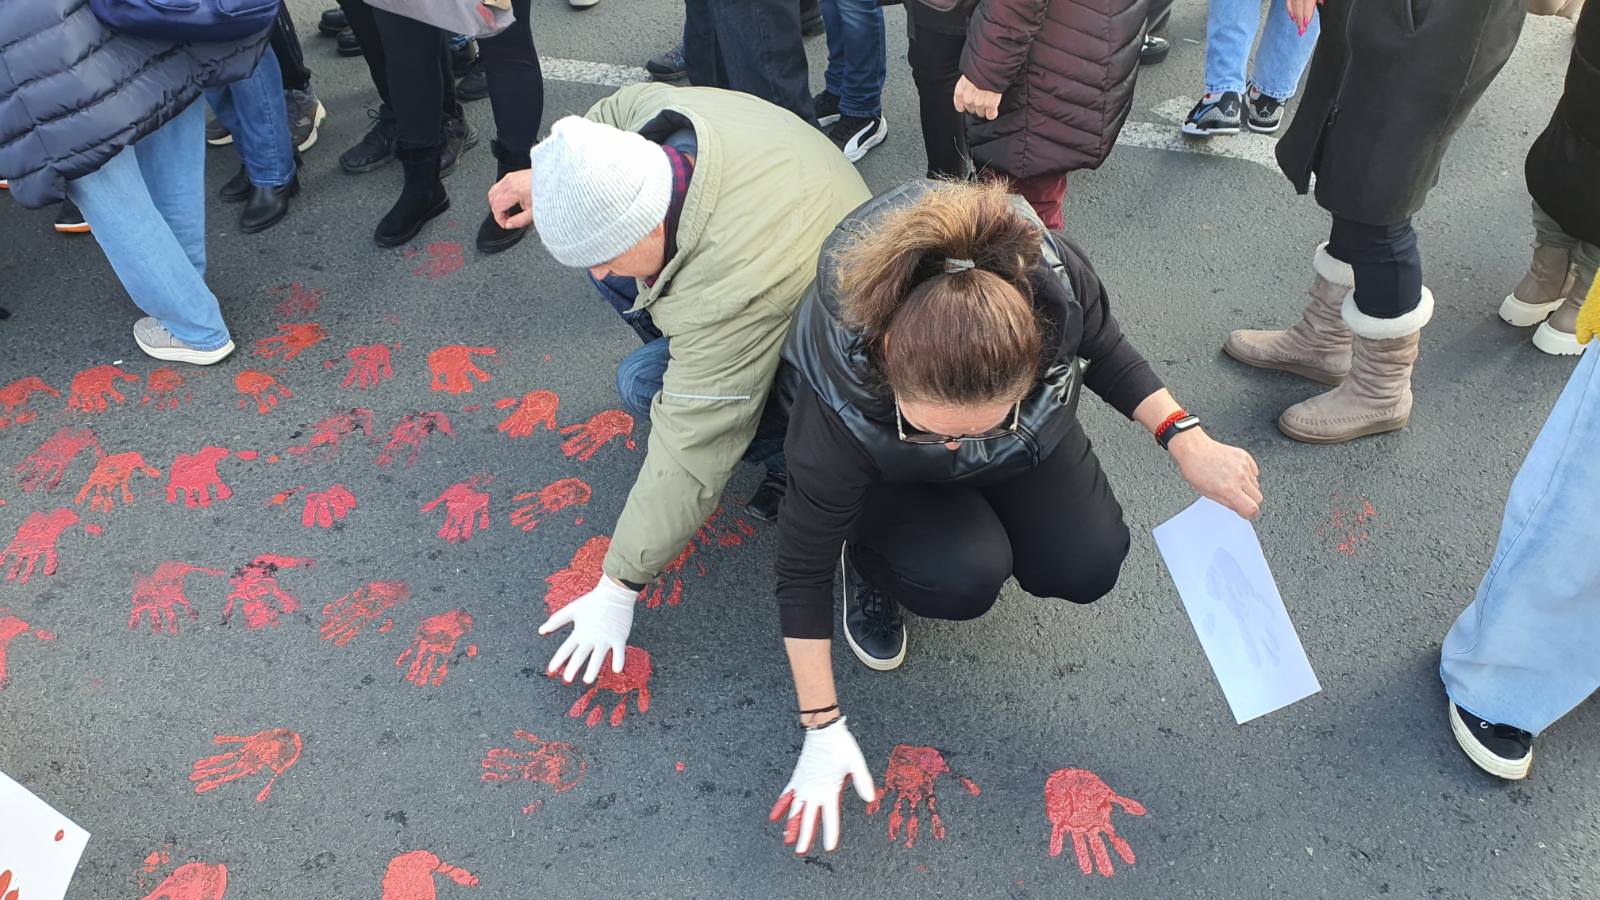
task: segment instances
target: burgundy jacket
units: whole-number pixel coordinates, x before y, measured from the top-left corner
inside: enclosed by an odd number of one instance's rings
[[[961,72],[979,88],[1004,94],[994,121],[972,119],[967,133],[974,162],[1020,178],[1097,168],[1108,156],[1130,110],[1148,0],[981,0],[973,12],[961,61]]]

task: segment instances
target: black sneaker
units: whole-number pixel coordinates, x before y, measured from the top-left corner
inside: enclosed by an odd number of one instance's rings
[[[1530,770],[1533,756],[1531,746],[1533,737],[1530,733],[1511,726],[1488,722],[1460,708],[1452,700],[1449,704],[1451,730],[1457,742],[1473,763],[1488,773],[1505,780],[1520,780],[1526,778]]]
[[[397,128],[397,124],[392,114],[385,109],[367,111],[373,122],[367,133],[358,144],[344,152],[340,158],[340,166],[345,171],[352,174],[372,171],[383,166],[393,158]]]
[[[681,39],[674,47],[646,61],[645,68],[653,80],[669,82],[685,80],[688,76],[683,43]]]
[[[473,102],[486,98],[489,93],[486,69],[481,58],[472,61],[456,86],[456,97],[461,102]]]
[[[321,13],[318,24],[318,32],[325,36],[336,36],[348,27],[348,22],[343,9],[338,7],[325,10]]]
[[[1250,130],[1257,133],[1270,134],[1277,131],[1282,123],[1284,101],[1265,94],[1253,85],[1246,95],[1245,107],[1247,124]]]
[[[1216,135],[1231,135],[1241,133],[1241,99],[1238,93],[1229,90],[1210,102],[1203,97],[1189,113],[1182,127],[1182,132],[1187,135],[1206,137]]]
[[[825,90],[814,96],[813,101],[815,115],[819,126],[826,128],[836,123],[840,117],[840,97],[830,92]]]
[[[827,134],[853,164],[863,158],[869,150],[883,142],[887,135],[888,128],[886,119],[882,117],[870,118],[841,115],[829,130]]]
[[[358,39],[351,28],[347,27],[336,35],[336,53],[342,57],[351,57],[360,56],[363,52]]]
[[[821,12],[819,0],[804,0],[801,4],[801,28],[803,37],[811,37],[824,34],[826,29],[825,21]]]
[[[61,203],[53,228],[59,233],[80,234],[89,233],[91,228],[76,205],[69,199]]]
[[[844,595],[842,615],[845,635],[852,650],[862,663],[876,671],[891,671],[903,664],[907,647],[906,630],[901,618],[899,605],[884,592],[867,581],[852,562],[851,549],[847,543],[841,552],[840,579]]]
[[[1139,62],[1141,66],[1159,64],[1166,59],[1170,51],[1170,42],[1165,38],[1152,34],[1146,34],[1139,55]]]
[[[769,470],[745,507],[746,512],[756,518],[766,522],[775,522],[778,517],[781,501],[787,490],[787,471],[773,471]]]
[[[479,141],[479,135],[469,122],[463,119],[450,119],[445,122],[445,141],[442,152],[440,173],[441,177],[452,171],[460,157],[465,151],[475,146]]]

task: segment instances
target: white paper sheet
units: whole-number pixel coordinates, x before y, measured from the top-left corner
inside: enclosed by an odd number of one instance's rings
[[[0,772],[0,881],[4,881],[6,871],[10,873],[9,887],[0,891],[5,896],[15,889],[20,900],[63,900],[90,834],[4,774]]]
[[[1320,691],[1320,686],[1289,618],[1252,525],[1232,511],[1204,497],[1153,531],[1155,540],[1234,717],[1239,725]]]

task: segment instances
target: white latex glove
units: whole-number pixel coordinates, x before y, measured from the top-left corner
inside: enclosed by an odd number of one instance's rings
[[[776,821],[786,813],[785,844],[794,843],[796,854],[803,855],[809,851],[815,833],[817,818],[821,816],[824,848],[829,851],[835,850],[839,844],[840,812],[844,779],[850,779],[862,800],[871,803],[877,796],[870,771],[858,745],[846,726],[846,718],[842,715],[837,721],[821,729],[806,732],[800,756],[791,778],[770,814],[770,821]]]
[[[631,629],[637,592],[602,574],[595,588],[551,615],[538,630],[539,635],[547,635],[569,624],[573,626],[572,632],[550,660],[546,673],[553,673],[565,663],[564,680],[570,683],[587,661],[583,682],[592,684],[596,679],[607,651],[611,654],[613,672],[623,672],[626,645]]]

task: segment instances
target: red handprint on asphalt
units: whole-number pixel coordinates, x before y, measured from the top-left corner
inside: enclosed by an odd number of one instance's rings
[[[46,576],[54,575],[58,565],[57,545],[60,535],[67,529],[79,523],[81,519],[73,510],[62,507],[49,512],[33,511],[21,524],[11,542],[0,555],[0,566],[9,558],[14,557],[6,574],[6,580],[25,584],[30,581],[41,558],[44,564],[40,572]]]
[[[625,438],[626,447],[631,450],[637,448],[632,436],[634,418],[623,410],[608,410],[597,414],[585,422],[572,424],[561,429],[561,435],[572,435],[562,446],[563,453],[569,457],[576,456],[579,460],[586,461],[592,458],[598,450],[611,441],[619,437]]]
[[[405,464],[407,468],[413,466],[417,461],[422,443],[436,431],[453,437],[450,421],[443,412],[432,411],[411,413],[405,416],[394,426],[386,443],[374,463],[381,467],[387,466],[393,462],[397,451],[402,448],[410,448]]]
[[[446,519],[437,534],[450,544],[468,541],[473,536],[475,518],[477,530],[487,530],[491,523],[488,509],[489,493],[477,490],[492,483],[493,475],[477,474],[464,481],[451,485],[438,497],[422,506],[421,512],[431,512],[441,504],[445,503]]]
[[[335,520],[343,520],[350,510],[357,507],[356,499],[343,483],[331,485],[326,491],[314,491],[306,494],[301,520],[303,526],[309,528],[315,525],[325,529],[333,526]]]
[[[510,747],[489,749],[481,763],[482,770],[481,781],[489,783],[500,783],[517,781],[530,781],[549,785],[557,793],[567,792],[580,784],[585,776],[587,763],[580,751],[572,744],[560,741],[543,741],[530,732],[518,729],[512,737],[529,745],[529,750]],[[544,801],[538,800],[523,808],[523,813],[528,814],[536,810]]]
[[[495,402],[495,408],[503,410],[515,405],[515,409],[499,424],[498,431],[514,439],[528,437],[541,427],[554,432],[558,426],[556,416],[560,402],[557,394],[546,389],[526,393],[522,398],[505,397]]]
[[[22,489],[30,493],[40,488],[51,491],[60,484],[67,468],[83,450],[93,448],[96,460],[105,455],[94,432],[87,428],[60,427],[13,470],[19,476]]]
[[[150,893],[142,900],[222,900],[228,883],[227,867],[223,864],[187,863],[177,868]]]
[[[321,629],[321,639],[342,647],[351,642],[364,627],[384,616],[385,620],[378,630],[381,634],[393,627],[393,620],[386,615],[410,596],[410,589],[405,582],[373,581],[327,604],[323,609],[325,620]]]
[[[80,505],[93,493],[90,505],[93,510],[101,512],[110,512],[115,506],[115,491],[120,489],[123,505],[130,505],[135,499],[128,483],[133,474],[140,473],[148,477],[160,479],[160,471],[146,463],[139,452],[125,452],[102,457],[75,498],[75,503]]]
[[[1051,773],[1044,788],[1046,814],[1051,823],[1050,856],[1059,856],[1063,849],[1065,835],[1070,834],[1080,871],[1087,876],[1096,868],[1102,876],[1111,877],[1115,871],[1105,845],[1108,840],[1126,865],[1135,864],[1135,854],[1125,840],[1116,834],[1111,818],[1113,803],[1136,817],[1146,815],[1146,808],[1136,801],[1116,794],[1098,776],[1086,770],[1067,768]],[[1094,868],[1090,868],[1092,847]]]
[[[285,452],[304,460],[318,450],[324,450],[324,459],[332,459],[343,439],[359,430],[370,439],[372,435],[372,411],[365,408],[354,408],[334,414],[319,420],[313,428],[312,436],[308,444],[288,447]]]
[[[209,568],[174,561],[165,561],[158,564],[149,576],[134,572],[135,582],[132,599],[132,610],[128,624],[130,630],[135,628],[143,617],[148,615],[153,634],[162,634],[164,622],[166,632],[176,635],[179,631],[176,609],[180,607],[190,620],[198,618],[185,593],[185,580],[190,574],[197,573],[218,576],[227,574],[222,570]]]
[[[328,334],[325,328],[317,322],[308,323],[289,323],[278,325],[277,334],[257,340],[254,345],[254,355],[266,358],[280,358],[284,361],[292,360],[305,350],[326,339]]]
[[[218,463],[229,456],[230,450],[217,446],[206,446],[192,454],[178,453],[170,469],[166,489],[166,503],[176,503],[181,493],[188,508],[207,508],[214,499],[219,501],[231,498],[233,490],[222,480],[218,470]]]
[[[884,786],[875,800],[868,804],[867,813],[875,816],[890,789],[897,794],[888,818],[888,837],[891,842],[897,841],[903,823],[905,827],[905,848],[914,848],[919,831],[918,805],[925,801],[933,838],[942,840],[945,836],[945,828],[939,815],[935,793],[935,783],[942,775],[951,775],[973,796],[980,795],[980,788],[970,779],[952,772],[943,756],[936,748],[901,744],[894,747],[890,754],[884,779]]]
[[[595,536],[586,541],[574,554],[570,565],[546,577],[547,591],[544,599],[548,614],[552,615],[573,601],[594,589],[602,573],[602,565],[609,548],[610,537],[606,536]]]
[[[513,496],[513,502],[528,500],[533,501],[513,511],[511,515],[511,523],[526,532],[533,530],[543,520],[537,517],[552,515],[574,505],[585,506],[592,497],[592,489],[586,482],[576,478],[563,478],[538,490],[521,493]],[[583,518],[580,513],[574,524],[582,524]]]
[[[356,387],[363,390],[378,384],[393,377],[390,346],[384,343],[374,343],[367,345],[359,345],[347,351],[345,355],[351,365],[341,384],[342,388]]]
[[[285,287],[280,285],[272,288],[271,292],[273,296],[282,297],[274,306],[274,313],[281,319],[297,318],[313,314],[319,310],[326,291],[321,288],[305,288],[301,282],[294,282],[288,286],[288,295],[283,297]]]
[[[234,380],[236,390],[242,395],[238,403],[240,409],[246,408],[250,400],[254,400],[257,406],[258,414],[266,414],[279,403],[280,398],[287,399],[293,398],[293,392],[268,373],[258,370],[247,369],[239,373]]]
[[[248,630],[277,626],[280,615],[294,613],[301,608],[297,598],[281,589],[275,575],[284,569],[314,566],[314,562],[309,558],[263,554],[235,571],[230,580],[231,589],[223,613],[224,622],[230,618],[236,601],[242,601],[241,609]]]
[[[9,682],[8,657],[11,644],[16,638],[31,633],[39,641],[49,641],[55,639],[53,633],[40,629],[33,629],[28,623],[0,607],[0,690],[5,689]]]
[[[493,356],[497,350],[492,347],[471,347],[457,344],[443,346],[429,353],[427,363],[432,373],[431,389],[456,394],[473,391],[473,378],[480,382],[486,382],[492,379],[491,375],[476,365],[472,356]]]
[[[569,717],[578,718],[587,711],[586,724],[591,728],[595,727],[604,716],[604,701],[588,708],[600,690],[605,689],[619,696],[609,719],[611,727],[619,726],[624,719],[629,694],[635,695],[636,708],[640,714],[648,712],[650,703],[649,681],[652,674],[652,663],[649,654],[643,649],[631,645],[626,648],[623,671],[619,673],[613,671],[611,665],[603,665],[596,681],[569,709]]]
[[[729,547],[741,545],[744,539],[754,534],[754,528],[741,517],[736,516],[730,524],[721,522],[726,513],[725,508],[719,504],[677,558],[665,567],[653,587],[645,593],[644,601],[647,608],[654,609],[662,605],[677,606],[682,600],[684,574],[690,561],[694,562],[697,577],[704,577],[707,573],[705,555],[696,556],[696,552],[717,547]]]
[[[473,617],[464,610],[456,609],[424,619],[419,625],[412,644],[396,659],[396,666],[404,668],[410,659],[410,667],[403,679],[417,686],[440,685],[448,673],[451,657],[459,641],[473,630]],[[469,645],[464,652],[467,657],[476,657],[477,645]]]
[[[43,393],[59,399],[59,392],[36,376],[27,376],[10,383],[0,390],[0,414],[10,415],[20,409],[26,409],[32,396],[37,393]],[[22,415],[17,415],[17,421],[26,421]]]
[[[277,779],[296,763],[302,751],[302,739],[300,733],[284,728],[274,728],[246,736],[219,735],[212,740],[216,746],[239,745],[238,749],[197,760],[193,765],[189,780],[196,783],[194,793],[201,794],[246,776],[253,776],[269,769],[273,773],[255,799],[259,804],[268,797]]]
[[[159,411],[168,411],[176,409],[184,402],[192,400],[192,394],[185,390],[185,381],[177,371],[169,367],[158,367],[146,377],[146,392],[141,401],[141,406],[148,405]]]
[[[400,854],[390,861],[382,881],[381,900],[437,900],[435,875],[443,875],[463,887],[475,887],[479,883],[476,875],[462,868],[445,863],[436,854],[420,849]]]
[[[115,388],[116,382],[137,382],[140,376],[125,371],[114,365],[100,365],[78,372],[73,378],[69,388],[68,407],[79,411],[99,413],[108,409],[108,399],[119,405],[127,398]]]

